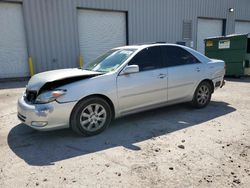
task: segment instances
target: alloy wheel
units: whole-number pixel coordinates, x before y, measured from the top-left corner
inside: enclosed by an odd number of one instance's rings
[[[202,85],[199,89],[197,95],[197,101],[200,105],[204,105],[209,99],[209,94],[210,96],[209,91],[209,89],[207,85]]]
[[[91,104],[84,108],[84,109],[81,114],[80,119],[80,123],[81,127],[87,131],[93,132],[103,127],[106,121],[107,117],[107,113],[105,109],[102,105],[98,104]]]

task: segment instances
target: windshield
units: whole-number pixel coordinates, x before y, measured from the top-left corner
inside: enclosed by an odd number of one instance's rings
[[[84,66],[84,70],[88,70],[92,71],[101,72],[107,73],[115,70],[132,55],[135,50],[136,49],[119,49],[115,50],[111,50],[94,60],[93,62],[89,63],[88,63]]]

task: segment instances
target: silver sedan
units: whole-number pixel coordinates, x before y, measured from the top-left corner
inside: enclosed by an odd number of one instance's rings
[[[196,51],[187,47],[171,44],[147,44],[143,45],[128,46],[112,49],[92,62],[87,64],[83,69],[65,69],[46,72],[38,74],[32,77],[27,85],[26,92],[18,99],[18,118],[25,124],[37,130],[50,130],[66,128],[71,128],[79,134],[89,136],[97,134],[105,130],[109,125],[113,119],[151,109],[178,103],[189,102],[196,108],[201,108],[206,107],[209,103],[213,92],[224,85],[225,65],[223,61],[210,59]]]

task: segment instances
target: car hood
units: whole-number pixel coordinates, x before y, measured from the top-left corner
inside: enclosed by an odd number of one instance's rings
[[[45,72],[34,75],[29,81],[26,89],[29,90],[36,91],[38,94],[43,88],[43,90],[47,90],[51,89],[77,81],[97,76],[102,74],[102,73],[84,70],[76,68],[71,68],[73,69],[63,69]]]

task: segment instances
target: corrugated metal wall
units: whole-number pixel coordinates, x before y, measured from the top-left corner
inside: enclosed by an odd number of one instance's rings
[[[10,1],[23,2],[24,17],[27,36],[29,55],[33,57],[36,71],[37,72],[60,68],[73,67],[78,66],[79,48],[77,17],[77,8],[83,8],[104,9],[128,11],[129,44],[153,41],[165,41],[174,43],[182,40],[182,26],[183,20],[193,20],[193,39],[196,48],[197,17],[218,18],[227,19],[227,25],[226,30],[227,34],[234,33],[235,20],[250,20],[250,0],[158,0],[8,0]],[[232,7],[235,8],[235,12],[230,14],[228,10]]]

